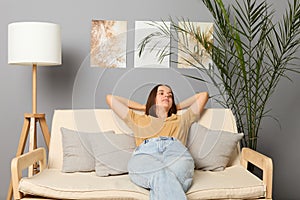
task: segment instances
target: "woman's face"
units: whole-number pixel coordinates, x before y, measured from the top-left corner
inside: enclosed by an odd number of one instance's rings
[[[166,86],[159,86],[157,90],[156,99],[156,104],[158,107],[162,107],[168,112],[172,106],[173,102],[172,97],[173,96],[172,92],[170,88]]]

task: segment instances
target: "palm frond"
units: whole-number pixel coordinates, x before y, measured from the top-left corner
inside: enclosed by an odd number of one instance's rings
[[[182,18],[176,20],[184,23],[179,24],[171,19],[171,31],[167,29],[167,23],[160,24],[153,23],[155,27],[158,27],[160,34],[156,33],[149,34],[139,45],[139,56],[145,51],[146,46],[150,45],[151,41],[171,37],[174,43],[179,45],[169,49],[165,46],[158,49],[157,58],[161,60],[168,55],[177,53],[186,56],[181,60],[207,76],[207,80],[200,77],[189,75],[185,75],[186,77],[210,84],[214,85],[219,92],[211,97],[213,99],[222,106],[230,108],[236,117],[238,131],[245,133],[243,141],[243,145],[255,149],[257,144],[262,119],[266,117],[272,117],[276,122],[276,119],[270,115],[271,110],[266,107],[281,78],[286,78],[290,80],[289,73],[300,73],[299,67],[293,63],[300,58],[295,54],[299,51],[300,45],[300,0],[293,0],[293,3],[289,2],[287,10],[279,22],[274,22],[273,17],[275,13],[270,4],[265,0],[246,0],[242,1],[236,0],[231,4],[226,7],[222,0],[201,0],[213,16],[214,22],[214,42],[205,37],[205,33],[194,26],[190,20]],[[189,37],[193,38],[206,49],[214,64],[205,68],[196,52],[190,49]],[[152,43],[152,50],[157,49],[159,43]],[[175,59],[174,63],[180,63]]]

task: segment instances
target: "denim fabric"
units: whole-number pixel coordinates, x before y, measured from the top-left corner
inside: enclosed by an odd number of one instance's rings
[[[159,137],[146,140],[139,146],[135,150],[128,164],[129,176],[134,183],[144,188],[150,189],[150,200],[182,200],[187,199],[185,193],[190,188],[194,171],[194,161],[187,149],[181,142],[174,138],[170,137]]]

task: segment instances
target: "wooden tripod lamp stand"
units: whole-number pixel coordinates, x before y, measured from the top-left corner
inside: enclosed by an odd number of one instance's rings
[[[46,146],[49,148],[50,136],[44,113],[37,113],[37,66],[48,66],[61,65],[61,37],[59,25],[51,23],[41,22],[16,22],[8,25],[8,64],[19,65],[32,66],[32,113],[24,113],[24,122],[17,150],[16,156],[23,154],[29,134],[29,151],[37,148],[37,125],[39,122]],[[12,196],[12,183],[10,182],[7,196],[7,200],[11,200]],[[29,170],[29,175],[34,175],[37,166],[32,166]]]

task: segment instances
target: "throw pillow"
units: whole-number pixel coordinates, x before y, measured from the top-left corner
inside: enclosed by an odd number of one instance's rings
[[[195,168],[202,170],[208,170],[215,171],[224,170],[228,163],[231,157],[231,155],[234,149],[237,148],[237,144],[241,139],[243,137],[243,133],[234,133],[226,131],[220,130],[212,130],[207,128],[203,126],[198,123],[193,123],[189,130],[189,134],[187,142],[187,146],[195,162]]]
[[[87,171],[91,171],[95,170],[95,161],[93,153],[93,150],[90,141],[90,137],[97,135],[108,134],[114,134],[114,132],[110,131],[102,133],[84,133],[79,131],[67,129],[62,127],[61,130],[62,136],[63,158],[62,172],[72,172]]]
[[[119,174],[128,173],[127,166],[129,161],[136,146],[135,143],[134,136],[126,134],[102,134],[100,138],[96,138],[91,141],[96,164],[95,167],[96,174],[99,176],[104,176],[115,175]]]

